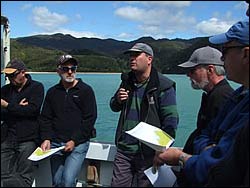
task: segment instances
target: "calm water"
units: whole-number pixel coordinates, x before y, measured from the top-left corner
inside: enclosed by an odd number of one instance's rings
[[[99,141],[110,142],[114,142],[115,132],[119,116],[119,113],[112,112],[109,106],[109,101],[115,92],[118,87],[120,83],[120,74],[94,74],[96,73],[86,74],[78,73],[77,77],[81,78],[85,82],[92,86],[96,96],[98,112],[98,117],[95,126],[97,130],[97,137],[93,140]],[[184,75],[166,75],[177,83],[177,106],[180,118],[176,137],[174,146],[183,146],[187,138],[191,132],[195,129],[196,123],[196,117],[200,105],[200,101],[202,92],[201,90],[195,90],[191,88],[189,79]],[[59,79],[58,75],[53,73],[47,74],[42,74],[32,73],[31,75],[33,79],[38,80],[44,84],[46,92],[49,87],[50,87],[57,83]],[[235,89],[240,85],[230,82]],[[1,86],[3,83],[3,78],[1,74]]]

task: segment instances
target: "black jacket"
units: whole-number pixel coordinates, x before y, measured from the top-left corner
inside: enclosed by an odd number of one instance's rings
[[[44,96],[44,88],[42,83],[33,80],[29,74],[25,74],[28,79],[25,85],[19,93],[15,85],[11,84],[4,85],[1,89],[1,98],[7,101],[9,104],[7,108],[1,108],[1,120],[7,128],[7,138],[12,140],[16,140],[20,142],[35,140],[36,142],[39,137],[39,129],[38,118],[43,100]],[[28,105],[24,106],[18,104],[24,97],[28,101]]]
[[[83,142],[88,141],[91,137],[91,133],[94,128],[94,126],[97,116],[97,110],[96,101],[93,89],[85,83],[80,79],[78,79],[79,81],[75,86],[67,91],[60,82],[48,90],[45,99],[39,123],[40,123],[41,135],[42,140],[48,139],[54,142],[66,142],[70,140],[74,141],[76,145]]]

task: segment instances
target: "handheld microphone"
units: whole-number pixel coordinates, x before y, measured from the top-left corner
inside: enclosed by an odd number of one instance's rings
[[[129,75],[126,73],[122,73],[121,76],[122,84],[121,82],[121,87],[125,89],[126,90],[128,90],[128,86],[127,81],[128,83]]]

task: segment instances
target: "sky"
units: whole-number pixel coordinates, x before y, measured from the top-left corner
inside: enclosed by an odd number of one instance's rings
[[[209,36],[225,32],[235,23],[240,20],[248,19],[246,12],[248,5],[245,1],[1,1],[1,14],[8,17],[10,25],[10,34],[11,38],[24,37],[41,34],[53,34],[58,33],[69,34],[77,38],[84,37],[106,39],[110,38],[121,41],[132,41],[142,37],[152,37],[157,40],[162,38],[173,39],[177,38],[186,39]]]

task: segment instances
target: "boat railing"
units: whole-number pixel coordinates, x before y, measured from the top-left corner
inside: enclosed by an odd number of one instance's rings
[[[113,143],[93,142],[91,141],[86,157],[82,166],[81,171],[78,177],[77,187],[93,186],[110,187],[113,168],[113,163],[116,152],[116,147]],[[35,163],[36,168],[35,173],[35,179],[33,183],[33,187],[52,187],[52,178],[51,173],[50,162],[49,157]]]

